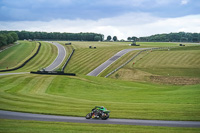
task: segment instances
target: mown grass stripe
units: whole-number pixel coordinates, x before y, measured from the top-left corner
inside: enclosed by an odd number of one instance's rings
[[[82,50],[76,51],[76,53],[71,60],[71,61],[66,69],[66,72],[72,72],[80,74],[86,74],[108,59],[109,58],[115,53],[119,50],[113,49],[115,50],[109,49],[105,49],[99,48],[101,49],[93,49],[85,50],[85,49],[81,51]]]
[[[123,64],[132,58],[136,53],[137,52],[133,51],[131,52],[130,52],[126,54],[113,63],[100,74],[99,76],[104,77],[109,73],[116,69]]]
[[[8,91],[4,91],[0,93],[1,109],[15,110],[33,112],[40,112],[50,114],[57,114],[79,116],[84,116],[88,112],[90,108],[96,105],[103,105],[109,108],[112,112],[112,116],[120,118],[126,117],[127,118],[142,118],[140,117],[149,118],[158,118],[158,116],[165,119],[169,118],[174,119],[181,115],[181,111],[184,107],[183,114],[185,118],[181,117],[183,119],[187,118],[194,119],[191,115],[184,113],[189,111],[188,108],[193,114],[197,115],[198,107],[196,111],[194,108],[194,103],[197,104],[198,99],[197,88],[194,86],[188,90],[181,87],[162,86],[149,84],[145,84],[125,82],[119,81],[115,82],[111,80],[107,79],[108,81],[101,78],[93,79],[87,76],[81,79],[77,78],[71,78],[64,76],[57,76],[35,75],[28,74],[23,76],[26,78],[21,77],[22,83],[16,83],[17,88],[23,88],[19,90],[14,90],[11,88],[11,93]],[[186,91],[188,95],[193,94],[193,99],[185,97],[184,91]],[[172,115],[170,115],[172,110],[180,113],[175,113]],[[148,115],[141,115],[147,110]],[[163,113],[165,113],[169,116],[164,117]],[[23,83],[25,87],[20,87]],[[171,99],[166,101],[166,97],[167,98]],[[169,111],[169,114],[165,112],[165,111]],[[142,94],[145,97],[141,97]],[[113,95],[113,90],[115,92]],[[90,95],[87,94],[90,92]]]
[[[40,54],[40,58],[38,59],[35,62],[32,63],[32,66],[29,66],[27,69],[29,68],[30,69],[30,68],[33,68],[33,66],[36,66],[36,64],[38,64],[38,62],[41,62],[42,63],[45,56],[46,52],[48,50],[48,47],[44,46],[44,44],[42,44],[42,48],[41,48],[42,53],[45,53],[43,54],[42,55]],[[41,52],[40,52],[41,53]]]
[[[51,64],[56,57],[57,55],[57,48],[53,45],[49,43],[41,42],[42,46],[41,44],[41,48],[37,56],[35,57],[22,68],[19,70],[16,71],[18,72],[30,71],[28,72],[32,71],[36,71],[42,68],[46,67]]]
[[[33,60],[36,61],[31,63],[33,64],[29,65],[30,66],[26,69],[35,69],[38,64],[40,65],[38,66],[44,65],[46,61],[45,55],[46,56],[48,56],[47,52],[50,51],[50,46],[48,45],[46,45],[42,43],[43,45],[42,49],[40,50],[43,51],[39,53],[41,54],[37,55],[41,57],[38,59]]]
[[[20,44],[12,47],[0,53],[0,69],[4,69],[11,68],[18,66],[24,62],[28,57],[29,59],[29,56],[33,53],[35,48],[36,48],[36,43],[34,42],[28,42],[20,41]]]
[[[11,93],[16,93],[23,89],[24,86],[25,88],[25,85],[31,81],[31,79],[32,81],[34,77],[27,77],[29,78],[25,78],[21,81],[22,82],[12,88],[6,91],[6,92]]]
[[[12,88],[15,88],[15,86],[21,83],[25,78],[26,77],[21,76],[20,78],[19,76],[16,78],[12,78],[11,80],[3,82],[0,87],[0,91],[3,91],[8,90]]]
[[[8,78],[13,75],[7,75],[2,78],[5,83],[0,86],[1,93],[0,94],[0,103],[1,101],[0,109],[39,113],[65,115],[84,116],[96,105],[104,106],[111,110],[111,118],[124,118],[147,119],[179,120],[200,120],[200,106],[198,101],[200,100],[199,93],[200,84],[187,86],[156,84],[150,83],[131,82],[118,80],[107,79],[99,77],[93,77],[81,75],[74,77],[62,76],[42,75],[26,74],[24,75],[16,76],[16,79]],[[83,66],[76,68],[77,71],[84,73],[85,67],[89,69],[93,65],[92,63],[96,61],[98,63],[112,54],[112,52],[119,50],[119,48],[110,49],[107,47],[108,49],[102,50],[102,58],[94,54],[95,56],[93,61],[84,62]],[[166,71],[170,70],[179,71],[179,68],[170,68],[168,65],[167,69],[161,67],[156,70],[161,69]],[[149,58],[148,56],[153,56],[149,53],[146,57],[138,61],[135,65]],[[125,55],[123,59],[128,59],[129,55]],[[189,71],[185,67],[182,71]],[[15,85],[18,90],[13,90]],[[74,61],[78,61],[78,59],[74,57]],[[108,54],[104,56],[106,50]],[[11,81],[11,86],[7,85]],[[155,59],[159,57],[157,54]],[[163,58],[159,58],[160,62]],[[159,66],[163,64],[155,64]],[[11,93],[8,92],[11,88]],[[195,69],[188,69],[193,71]],[[23,83],[24,85],[20,87]]]

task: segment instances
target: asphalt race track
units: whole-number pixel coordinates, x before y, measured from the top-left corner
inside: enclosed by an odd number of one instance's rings
[[[0,110],[0,119],[9,119],[26,120],[45,121],[65,122],[81,123],[85,123],[104,124],[113,124],[130,125],[134,125],[153,126],[158,126],[177,127],[187,127],[200,128],[200,122],[196,121],[171,121],[153,120],[144,120],[126,119],[109,119],[105,120],[95,119],[86,119],[83,117],[71,117],[65,116],[47,115],[40,114],[24,113],[18,112],[4,111]]]
[[[52,44],[56,46],[58,50],[58,56],[57,57],[52,64],[45,68],[45,71],[52,71],[56,69],[63,61],[64,60],[66,55],[66,51],[64,47],[65,46],[63,46],[60,44],[56,42],[51,42],[47,41],[47,42]]]
[[[91,76],[97,76],[108,67],[117,60],[121,57],[127,53],[131,51],[138,50],[142,50],[149,49],[151,48],[134,48],[130,49],[125,49],[120,51],[112,57],[99,66],[89,73],[86,75]]]
[[[0,73],[0,76],[6,75],[10,75],[21,74],[26,74],[31,72],[20,72],[18,73]]]

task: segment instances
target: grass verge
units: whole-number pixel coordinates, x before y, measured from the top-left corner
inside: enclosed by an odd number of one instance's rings
[[[77,123],[57,122],[46,122],[34,121],[14,120],[10,120],[0,119],[0,132],[8,133],[12,132],[19,133],[25,132],[34,133],[49,133],[53,132],[66,133],[73,133],[77,132],[86,133],[94,133],[92,132],[99,133],[105,132],[108,133],[124,133],[124,132],[128,133],[132,132],[143,133],[161,133],[159,132],[166,133],[200,133],[199,128],[186,128],[166,127],[162,127],[142,126],[136,126],[126,125],[98,124],[89,124]]]
[[[48,66],[56,59],[58,52],[56,46],[55,46],[52,44],[45,42],[41,42],[41,47],[39,53],[31,60],[23,67],[21,69],[14,71],[17,72],[26,72],[35,71],[39,70]]]
[[[16,45],[8,49],[7,49],[0,53],[0,69],[7,69],[8,66],[9,70],[11,68],[13,68],[18,66],[33,55],[37,49],[37,47],[36,42],[20,41],[18,42],[21,44],[17,45]]]

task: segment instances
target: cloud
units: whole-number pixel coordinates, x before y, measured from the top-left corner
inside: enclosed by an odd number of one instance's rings
[[[118,1],[114,0],[102,0],[95,2],[98,4],[103,4],[101,3],[108,5],[113,5],[126,6],[139,7],[137,6],[141,7],[148,6],[150,7],[155,6],[167,5],[171,3],[174,3],[174,0],[116,0]]]
[[[190,1],[187,0],[181,0],[181,5],[185,5]]]
[[[181,0],[0,0],[0,21],[51,21],[57,19],[69,19],[73,20],[80,19],[84,19],[97,20],[105,18],[109,18],[123,15],[128,13],[137,12],[143,12],[150,13],[157,16],[162,17],[177,17],[189,15],[196,14],[198,13],[200,1],[196,0]],[[181,2],[183,6],[181,6]]]
[[[190,15],[181,17],[173,18],[164,18],[153,16],[152,14],[146,13],[141,13],[137,12],[139,13],[127,13],[127,14],[115,17],[99,19],[97,20],[90,20],[78,19],[74,20],[62,19],[57,19],[50,21],[24,21],[8,22],[0,21],[0,29],[3,30],[22,30],[35,31],[58,32],[70,32],[74,33],[81,32],[90,32],[101,33],[105,35],[106,38],[107,36],[108,35],[115,36],[115,35],[120,39],[127,39],[127,37],[132,36],[136,36],[138,37],[143,36],[147,36],[160,33],[166,33],[183,31],[188,32],[199,32],[200,30],[200,15]]]

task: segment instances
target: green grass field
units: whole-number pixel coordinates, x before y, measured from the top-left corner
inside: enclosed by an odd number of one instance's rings
[[[57,56],[58,51],[57,50],[56,46],[53,45],[49,43],[43,42],[41,42],[41,47],[39,53],[23,67],[19,69],[14,71],[15,72],[26,72],[35,71],[39,70],[48,66],[54,61]],[[22,52],[18,50],[16,51],[13,49],[7,49],[10,51],[15,51],[17,55],[20,55],[21,53]],[[5,58],[7,54],[5,54],[2,58],[4,61],[0,64],[4,64],[5,61],[4,59]],[[15,60],[19,57],[17,56],[13,57],[12,56],[13,60]],[[30,47],[33,45],[29,45],[26,47]],[[33,44],[29,42],[28,42],[28,44]],[[7,51],[6,49],[5,53]],[[28,51],[24,50],[25,51],[27,52]],[[35,53],[34,51],[33,55]]]
[[[128,53],[120,58],[120,59],[116,61],[112,64],[105,70],[101,73],[99,75],[100,77],[104,77],[109,73],[113,71],[113,70],[117,68],[123,64],[127,61],[131,59],[131,58],[135,55],[140,51],[132,51]]]
[[[41,48],[38,54],[29,62],[22,68],[16,71],[26,72],[33,71],[41,70],[39,69],[44,68],[48,66],[54,61],[57,56],[58,51],[57,50],[56,46],[53,45],[49,43],[43,42],[41,42]]]
[[[85,75],[119,51],[125,48],[132,48],[134,47],[128,46],[129,42],[72,42],[72,45],[76,50],[65,71],[66,72],[74,72],[79,75],[74,77],[65,76],[43,75],[28,74],[14,75],[8,75],[0,76],[0,109],[5,110],[49,114],[72,116],[84,116],[96,105],[104,106],[111,111],[110,118],[145,119],[172,120],[183,120],[200,121],[200,96],[200,83],[188,85],[176,85],[157,82],[155,84],[150,78],[153,76],[168,77],[178,77],[191,79],[195,78],[199,79],[199,46],[189,47],[183,47],[175,49],[159,51],[147,52],[143,53],[119,71],[110,76],[111,78],[94,77],[86,76]],[[110,132],[169,132],[200,132],[196,128],[179,128],[157,127],[106,125],[98,125],[94,124],[94,127],[99,127],[102,129],[97,131],[89,124],[66,123],[46,122],[23,121],[11,120],[0,120],[0,131],[17,132],[25,132],[30,128],[34,128],[29,132],[45,132],[54,131],[65,132],[67,128],[71,132],[99,132],[107,131]],[[55,46],[48,43],[42,42],[42,46],[38,55],[17,72],[36,70],[47,66],[53,62],[57,55],[57,50]],[[138,51],[134,51],[127,54],[100,75],[101,77],[135,55]],[[179,44],[173,43],[140,43],[142,47],[168,46],[169,45],[177,46]],[[72,47],[65,47],[69,54]],[[96,49],[89,49],[88,46],[96,46]],[[145,64],[148,60],[151,64]],[[159,71],[153,71],[154,67]],[[135,65],[131,64],[135,61]],[[64,45],[65,42],[60,42]]]
[[[69,72],[78,74],[82,74],[86,75],[87,74],[94,69],[100,65],[111,57],[120,50],[118,48],[112,49],[114,48],[106,48],[108,49],[103,48],[99,48],[97,49],[80,49],[76,50],[70,61],[65,70],[65,72]]]
[[[8,49],[3,51],[4,52],[0,52],[0,69],[4,69],[11,68],[18,66],[23,62],[25,61],[23,60],[27,60],[28,56],[30,58],[29,56],[34,54],[34,50],[36,47],[37,49],[36,44],[35,42],[22,41],[19,41],[20,44],[14,46]]]
[[[100,48],[116,47],[121,47],[127,48],[131,47],[127,45],[131,43],[129,42],[99,42],[93,41],[95,42],[91,41],[89,42],[79,41],[73,41],[71,42],[73,47],[76,49],[80,49],[89,48],[89,46],[96,47],[97,49]],[[65,41],[59,41],[59,43],[64,44],[68,42]]]
[[[142,126],[122,125],[117,125],[107,124],[109,125],[103,124],[89,124],[77,123],[57,122],[47,122],[33,121],[13,120],[0,120],[0,132],[8,133],[12,132],[19,133],[25,132],[34,133],[52,133],[56,132],[63,133],[90,133],[100,133],[104,132],[109,133],[131,133],[135,132],[140,133],[161,133],[159,132],[166,133],[193,133],[200,133],[199,128],[185,128],[165,127],[160,127]]]
[[[156,81],[163,80],[160,82],[168,82],[168,81],[176,84],[176,82],[172,80],[177,80],[177,82],[181,82],[184,81],[183,85],[184,84],[187,84],[200,83],[200,46],[193,46],[189,47],[182,47],[171,49],[172,50],[151,51],[144,52],[141,54],[127,65],[111,76],[109,77],[114,78],[129,80],[140,80],[149,81],[148,78],[155,78],[156,75]],[[120,61],[119,60],[118,62],[114,63],[112,68],[117,68],[115,67],[120,66]],[[105,71],[103,74],[106,75]],[[132,64],[135,63],[134,65]],[[160,76],[159,78],[157,77]]]
[[[137,44],[140,44],[140,47],[179,47],[180,49],[179,44],[183,44],[186,46],[184,47],[191,46],[197,46],[197,43],[187,43],[173,42],[137,42]],[[183,48],[182,46],[181,49]]]
[[[86,75],[87,74],[101,64],[118,52],[121,50],[131,48],[139,48],[137,47],[127,45],[131,43],[132,42],[78,42],[74,41],[76,42],[72,42],[72,45],[75,49],[76,50],[65,70],[65,72],[72,73],[81,74]],[[178,43],[172,43],[148,42],[149,43],[143,42],[137,42],[140,44],[140,48],[149,47],[172,47],[177,46],[180,44]],[[135,52],[131,52],[131,54],[127,54],[126,56],[122,58],[121,62],[118,62],[118,64],[114,64],[103,72],[100,76],[104,76],[106,75],[115,68],[121,63],[124,62],[124,59],[127,60],[132,57],[133,53],[137,53]],[[98,47],[95,49],[89,49],[89,46],[96,47]],[[184,44],[187,46],[191,46],[194,44]],[[62,44],[67,43],[65,42],[58,42]]]
[[[119,43],[118,41],[117,43],[113,42],[72,42],[72,46],[75,48],[75,52],[65,70],[65,72],[72,73],[81,74],[85,75],[94,69],[102,63],[108,59],[116,53],[121,50],[127,48],[131,48],[128,45],[129,42]],[[89,46],[96,47],[96,49],[92,48],[93,49],[89,49]],[[63,44],[66,42],[59,42]]]
[[[200,85],[183,86],[163,85],[123,81],[110,79],[89,77],[91,76],[76,77],[58,76],[43,75],[23,74],[24,75],[0,76],[0,103],[1,101],[0,109],[28,112],[63,115],[84,116],[96,105],[103,105],[112,111],[111,114],[111,118],[124,118],[147,119],[179,120],[200,120],[200,106],[198,101],[200,100],[199,96],[200,92],[199,89]]]
[[[200,77],[200,50],[180,50],[178,51],[161,51],[149,52],[149,54],[142,59],[137,62],[134,66],[134,68],[142,70],[155,74],[164,75],[179,76],[183,76]]]
[[[118,52],[121,50],[135,47],[127,45],[131,43],[132,42],[78,42],[74,41],[76,42],[72,42],[72,45],[75,49],[76,50],[65,70],[65,72],[80,74],[86,75],[87,74],[101,64]],[[161,47],[172,46],[176,46],[179,44],[173,43],[149,43],[149,44],[140,42],[141,47]],[[89,46],[96,47],[96,49],[89,49]],[[60,42],[59,43],[63,44],[66,42]],[[109,71],[111,69],[109,69],[105,71]]]

